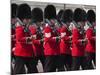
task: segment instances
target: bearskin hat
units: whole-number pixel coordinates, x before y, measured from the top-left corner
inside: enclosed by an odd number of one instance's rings
[[[35,22],[39,22],[43,21],[43,12],[41,8],[34,8],[32,11],[32,18],[34,21]]]
[[[18,6],[18,5],[14,3],[12,4],[11,5],[11,18],[15,18],[16,16],[16,14]]]
[[[73,18],[75,22],[79,22],[82,21],[83,17],[82,19],[83,13],[82,15],[83,10],[80,8],[76,8],[74,12],[74,14]]]
[[[82,21],[86,21],[87,20],[86,11],[84,9],[82,12],[83,17],[82,15]]]
[[[92,10],[88,10],[87,15],[87,20],[90,22],[95,22],[96,18],[96,15],[94,11]]]
[[[44,18],[47,19],[56,19],[56,9],[54,5],[47,5],[45,9],[44,10]]]
[[[62,16],[64,12],[65,11],[61,9],[58,13],[57,15],[57,19],[60,20],[62,19]]]
[[[29,5],[25,3],[20,5],[19,5],[18,9],[17,16],[19,19],[30,19],[31,17],[31,9]]]
[[[70,9],[66,9],[64,12],[63,17],[62,18],[64,23],[69,22],[71,22],[73,19],[73,11]]]

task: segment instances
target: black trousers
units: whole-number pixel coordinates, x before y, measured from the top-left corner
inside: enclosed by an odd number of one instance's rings
[[[57,67],[58,68],[59,65],[58,62],[59,64],[58,60],[59,56],[57,55],[49,55],[51,56],[46,56],[44,69],[44,72],[56,72]]]
[[[76,56],[72,57],[72,70],[79,70],[81,65],[83,71],[84,70],[86,69],[85,59],[84,55],[83,57],[81,56]]]
[[[36,62],[33,57],[20,57],[16,56],[15,59],[14,73],[12,74],[19,74],[32,73],[37,73],[38,72],[36,66]],[[25,65],[27,69],[27,73],[25,67]]]
[[[63,55],[59,55],[58,62],[58,69],[57,67],[58,71],[65,71],[65,66],[64,68],[66,61],[66,54],[61,54]]]
[[[13,65],[12,65],[14,62],[12,61],[15,61],[15,56],[12,51],[11,54],[11,74],[13,74],[14,68],[13,70]]]
[[[44,71],[45,60],[45,56],[43,55],[41,56],[37,56],[36,59],[37,62],[35,63],[38,64],[38,61],[39,59],[42,65]]]
[[[65,66],[67,70],[67,71],[71,71],[72,63],[72,56],[67,54],[66,57],[66,61]]]
[[[87,52],[85,53],[86,59],[87,70],[88,69],[94,69],[92,62],[93,61],[95,68],[96,66],[96,57],[95,53]]]
[[[58,71],[63,71],[68,70],[66,71],[71,71],[72,58],[72,56],[68,54],[62,54],[61,56],[60,54],[59,63]],[[65,67],[64,68],[64,66],[65,66]],[[66,68],[66,69],[65,70],[65,68]]]

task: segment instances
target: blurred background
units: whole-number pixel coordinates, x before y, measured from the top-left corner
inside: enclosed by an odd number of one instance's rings
[[[51,3],[45,2],[40,2],[32,1],[28,1],[20,0],[22,1],[16,0],[11,0],[11,3],[22,4],[22,3],[26,3],[30,5],[31,9],[36,8],[34,7],[38,7],[42,9],[43,11],[45,7],[49,4],[51,4],[55,6],[56,8],[57,13],[58,13],[60,9],[72,9],[74,12],[74,9],[78,8],[82,8],[86,11],[88,11],[90,9],[94,10],[96,13],[96,6],[92,5],[88,5],[74,4],[67,4],[57,3],[53,3],[49,2]]]

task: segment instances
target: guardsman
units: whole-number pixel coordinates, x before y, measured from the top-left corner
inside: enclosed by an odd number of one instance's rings
[[[96,50],[96,35],[94,25],[95,27],[95,21],[96,17],[95,19],[96,16],[94,11],[92,10],[88,10],[87,15],[87,26],[89,27],[86,31],[86,37],[88,41],[86,46],[85,51],[86,59],[87,69],[94,69],[96,66],[96,54],[95,56]],[[94,64],[94,65],[93,67],[92,60]],[[94,68],[94,66],[95,66],[95,67]]]
[[[85,66],[84,61],[85,63],[84,59],[85,59],[84,55],[85,51],[85,47],[86,43],[84,42],[86,42],[84,29],[85,21],[85,16],[83,16],[84,14],[83,15],[83,10],[80,8],[76,8],[74,12],[74,21],[73,22],[74,26],[72,30],[72,70],[79,70],[80,69],[80,65],[83,70],[85,69]]]
[[[44,26],[43,19],[43,12],[41,8],[34,8],[32,11],[32,18],[33,26],[31,26],[31,30],[29,31],[33,31],[34,29],[34,23],[36,26],[35,27],[36,31],[35,35],[34,32],[31,32],[33,36],[34,34],[36,37],[37,38],[33,40],[41,40],[43,37],[43,24]],[[44,66],[45,58],[44,53],[43,42],[39,43],[38,44],[33,41],[33,46],[35,47],[32,47],[36,49],[34,49],[35,51],[37,63],[38,65],[38,60],[40,60],[42,64],[44,70]],[[32,30],[32,28],[33,28],[33,29]]]
[[[67,62],[69,62],[68,65],[67,69],[70,70],[71,68],[70,64],[71,64],[70,60],[71,60],[69,57],[68,55],[72,54],[71,53],[70,47],[70,43],[71,37],[69,35],[69,31],[68,33],[67,27],[63,26],[60,28],[60,38],[61,36],[60,45],[60,60],[62,61],[59,61],[61,65],[60,71],[64,71],[64,69],[65,71],[64,66],[66,66]],[[67,61],[68,58],[70,59],[68,60]]]
[[[56,43],[58,42],[58,38],[57,37],[53,37],[52,34],[52,30],[50,26],[48,26],[44,28],[44,45],[43,43],[44,49],[44,53],[46,58],[45,63],[44,71],[47,72],[56,72],[57,66],[58,68],[58,64],[56,63],[58,63],[58,59],[56,58],[58,58],[58,54],[59,52],[56,47],[57,47],[57,44]]]
[[[62,23],[62,18],[64,11],[62,8],[61,11],[60,9],[57,15],[57,21],[58,21],[60,25],[58,31],[59,37],[60,35],[60,30],[63,24]],[[59,57],[59,62],[58,71],[65,71],[64,65],[64,61],[65,61],[63,57],[63,55],[62,57],[60,52]],[[60,49],[60,43],[59,45],[59,51]]]
[[[67,70],[70,71],[71,69],[72,60],[71,47],[72,43],[71,45],[71,39],[72,35],[71,37],[72,34],[70,29],[69,28],[69,27],[71,24],[73,20],[73,11],[70,9],[66,9],[63,14],[62,18],[63,26],[67,27],[66,28],[66,37],[70,37],[68,38],[70,39],[66,40],[68,42],[64,44],[66,44],[65,48],[66,46],[66,51],[65,60],[65,64],[64,64]]]
[[[44,53],[46,58],[45,63],[44,71],[47,72],[55,72],[58,66],[59,60],[59,40],[55,37],[58,37],[58,30],[59,28],[58,23],[56,19],[57,15],[56,17],[56,9],[53,5],[50,5],[46,6],[46,7],[44,11],[45,24],[44,31],[44,45],[43,43],[44,49]]]
[[[18,8],[17,15],[17,20],[18,22],[16,24],[16,31],[15,29],[16,35],[15,33],[16,37],[16,45],[14,53],[15,57],[15,61],[14,74],[19,74],[32,73],[36,73],[37,71],[36,65],[36,61],[34,59],[34,53],[33,48],[31,43],[30,45],[30,40],[31,42],[30,38],[31,38],[30,35],[31,37],[29,30],[29,24],[31,20],[31,9],[29,5],[27,4],[20,4]],[[26,69],[25,67],[26,65]]]

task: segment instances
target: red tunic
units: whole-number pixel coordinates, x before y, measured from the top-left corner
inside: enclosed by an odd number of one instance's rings
[[[38,34],[36,34],[36,32],[36,30],[34,29],[37,29],[32,26],[29,27],[31,28],[29,28],[32,35],[34,35],[35,33],[36,37],[36,39],[33,39],[32,42],[34,44],[32,44],[35,56],[42,56],[43,54],[43,44],[39,41],[41,40],[41,36]]]
[[[92,28],[88,28],[88,30],[86,32],[86,37],[88,40],[88,44],[87,42],[86,49],[84,49],[88,52],[90,52],[94,53],[96,49],[95,50],[96,46],[96,41],[95,43],[96,39],[92,37],[95,37],[95,35]]]
[[[84,50],[85,46],[83,45],[81,41],[78,40],[84,39],[82,38],[85,37],[81,34],[80,34],[78,29],[76,28],[75,27],[72,31],[72,56],[84,56]]]
[[[70,55],[71,54],[71,50],[70,45],[71,47],[70,41],[70,37],[69,39],[70,34],[68,30],[66,32],[66,36],[61,39],[60,44],[60,54],[66,54]]]
[[[14,53],[14,55],[18,56],[27,57],[32,57],[34,55],[33,50],[32,44],[28,44],[26,43],[27,39],[26,37],[30,36],[29,35],[29,33],[28,32],[24,32],[24,27],[23,26],[20,26],[16,27],[16,47]]]
[[[59,47],[57,43],[56,39],[55,39],[51,37],[52,38],[44,38],[44,46],[43,44],[44,48],[44,53],[46,56],[51,55],[59,55],[59,48],[58,50]]]

